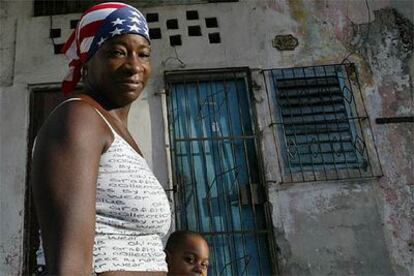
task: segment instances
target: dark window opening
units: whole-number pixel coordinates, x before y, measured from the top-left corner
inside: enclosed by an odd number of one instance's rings
[[[108,0],[33,0],[34,16],[42,16],[62,14],[77,13],[82,13],[91,7],[99,3],[108,2],[112,2]],[[239,2],[236,0],[173,0],[140,0],[138,1],[126,1],[129,2],[134,2],[133,5],[138,8],[154,6],[159,6],[163,4],[168,5],[178,4],[176,5],[190,4],[211,3],[218,2]],[[156,22],[159,20],[151,21],[152,22]]]
[[[57,38],[61,37],[61,29],[50,29],[50,38]]]
[[[102,0],[87,1],[77,0],[34,0],[34,16],[56,15],[59,14],[78,13],[82,13],[90,7],[98,3],[107,2]]]
[[[167,30],[168,29],[177,29],[179,28],[178,24],[178,20],[176,19],[170,19],[166,21]]]
[[[71,20],[70,23],[70,27],[71,29],[75,29],[79,21],[78,19],[76,20]]]
[[[60,44],[54,44],[54,54],[62,54],[62,49],[64,45],[64,43]]]
[[[186,19],[189,20],[195,20],[199,19],[198,11],[194,10],[189,10],[191,11],[187,11],[186,14]]]
[[[149,32],[150,39],[161,39],[161,29],[159,28],[151,28],[150,27]]]
[[[208,28],[214,28],[218,27],[218,25],[217,18],[213,17],[214,18],[205,18],[206,26]]]
[[[170,36],[170,45],[173,46],[178,46],[182,45],[181,35],[172,35],[174,36]]]
[[[200,26],[189,26],[188,29],[188,35],[191,36],[200,36],[202,35]]]
[[[159,15],[156,13],[149,13],[147,14],[146,15],[146,19],[148,23],[154,22],[158,22],[159,20]]]
[[[221,43],[220,33],[210,33],[208,34],[209,40],[209,42],[212,44],[216,44]]]

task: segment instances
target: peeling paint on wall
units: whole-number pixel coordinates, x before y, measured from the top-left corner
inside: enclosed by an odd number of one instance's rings
[[[412,89],[412,82],[409,70],[409,61],[412,55],[413,45],[413,25],[408,20],[403,18],[394,9],[383,9],[375,12],[375,20],[369,25],[364,26],[366,39],[361,47],[361,55],[365,58],[371,69],[376,82],[385,85],[393,85],[396,90],[401,92],[406,89]]]
[[[21,237],[20,235],[17,235],[10,237],[9,240],[5,242],[0,245],[0,258],[1,256],[0,265],[0,273],[1,271],[6,272],[1,268],[7,266],[8,267],[10,271],[14,271],[16,272],[21,271],[22,259],[21,249],[21,245],[20,241]]]
[[[311,186],[298,186],[278,192],[277,201],[280,217],[284,230],[276,229],[278,245],[282,256],[282,271],[287,275],[337,275],[341,274],[348,275],[391,275],[392,271],[385,248],[385,243],[379,217],[376,208],[375,198],[371,192],[371,187],[368,183],[356,184],[344,183],[338,186],[332,183],[318,184]],[[367,249],[371,254],[365,254]],[[337,239],[330,239],[333,235]],[[382,267],[377,267],[380,262]]]
[[[351,43],[351,47],[361,56],[359,60],[363,66],[364,73],[361,81],[364,86],[365,90],[367,108],[372,120],[379,116],[389,117],[413,114],[413,74],[411,65],[413,57],[413,24],[395,10],[389,8],[374,11],[375,18],[372,22],[359,25],[354,35],[363,37],[361,45]],[[414,132],[414,125],[406,124],[383,126],[373,126],[384,172],[384,177],[379,180],[378,191],[379,203],[382,210],[382,219],[384,223],[387,243],[394,266],[395,271],[397,275],[406,275],[414,272],[403,267],[414,269],[413,259],[410,255],[410,244],[414,239],[414,231],[412,224],[412,219],[414,215],[413,183],[414,179],[413,169],[414,144],[412,139]]]

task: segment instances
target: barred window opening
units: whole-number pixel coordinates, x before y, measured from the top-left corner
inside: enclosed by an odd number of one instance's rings
[[[340,64],[335,65],[265,70],[264,75],[269,85],[268,89],[274,106],[273,116],[274,120],[272,123],[279,141],[282,162],[283,182],[291,182],[369,177],[375,176],[365,142],[362,123],[368,117],[358,114],[356,96],[358,84],[354,64]]]
[[[63,14],[74,13],[82,13],[88,8],[100,3],[107,2],[114,2],[110,0],[34,0],[34,16],[42,16]],[[227,2],[238,2],[238,0],[132,0],[130,1],[125,1],[125,3],[129,3],[137,7],[145,7],[161,5],[175,5],[198,4],[206,3]]]

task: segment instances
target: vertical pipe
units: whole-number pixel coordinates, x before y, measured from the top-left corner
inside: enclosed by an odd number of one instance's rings
[[[175,204],[174,192],[173,185],[172,162],[171,151],[171,144],[169,132],[169,127],[167,101],[166,91],[165,89],[160,93],[161,107],[163,126],[164,136],[165,148],[167,173],[168,181],[166,189],[167,190],[171,192],[172,190],[172,195],[170,198],[172,202],[172,206],[176,205]],[[175,214],[175,210],[172,210],[172,214]]]

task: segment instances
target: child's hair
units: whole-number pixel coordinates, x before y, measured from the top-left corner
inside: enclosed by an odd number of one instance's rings
[[[190,236],[194,236],[199,237],[204,240],[205,240],[203,236],[200,234],[199,233],[187,230],[179,230],[170,234],[170,235],[166,244],[165,250],[169,252],[170,252],[175,248],[181,244],[183,244],[186,238]]]

